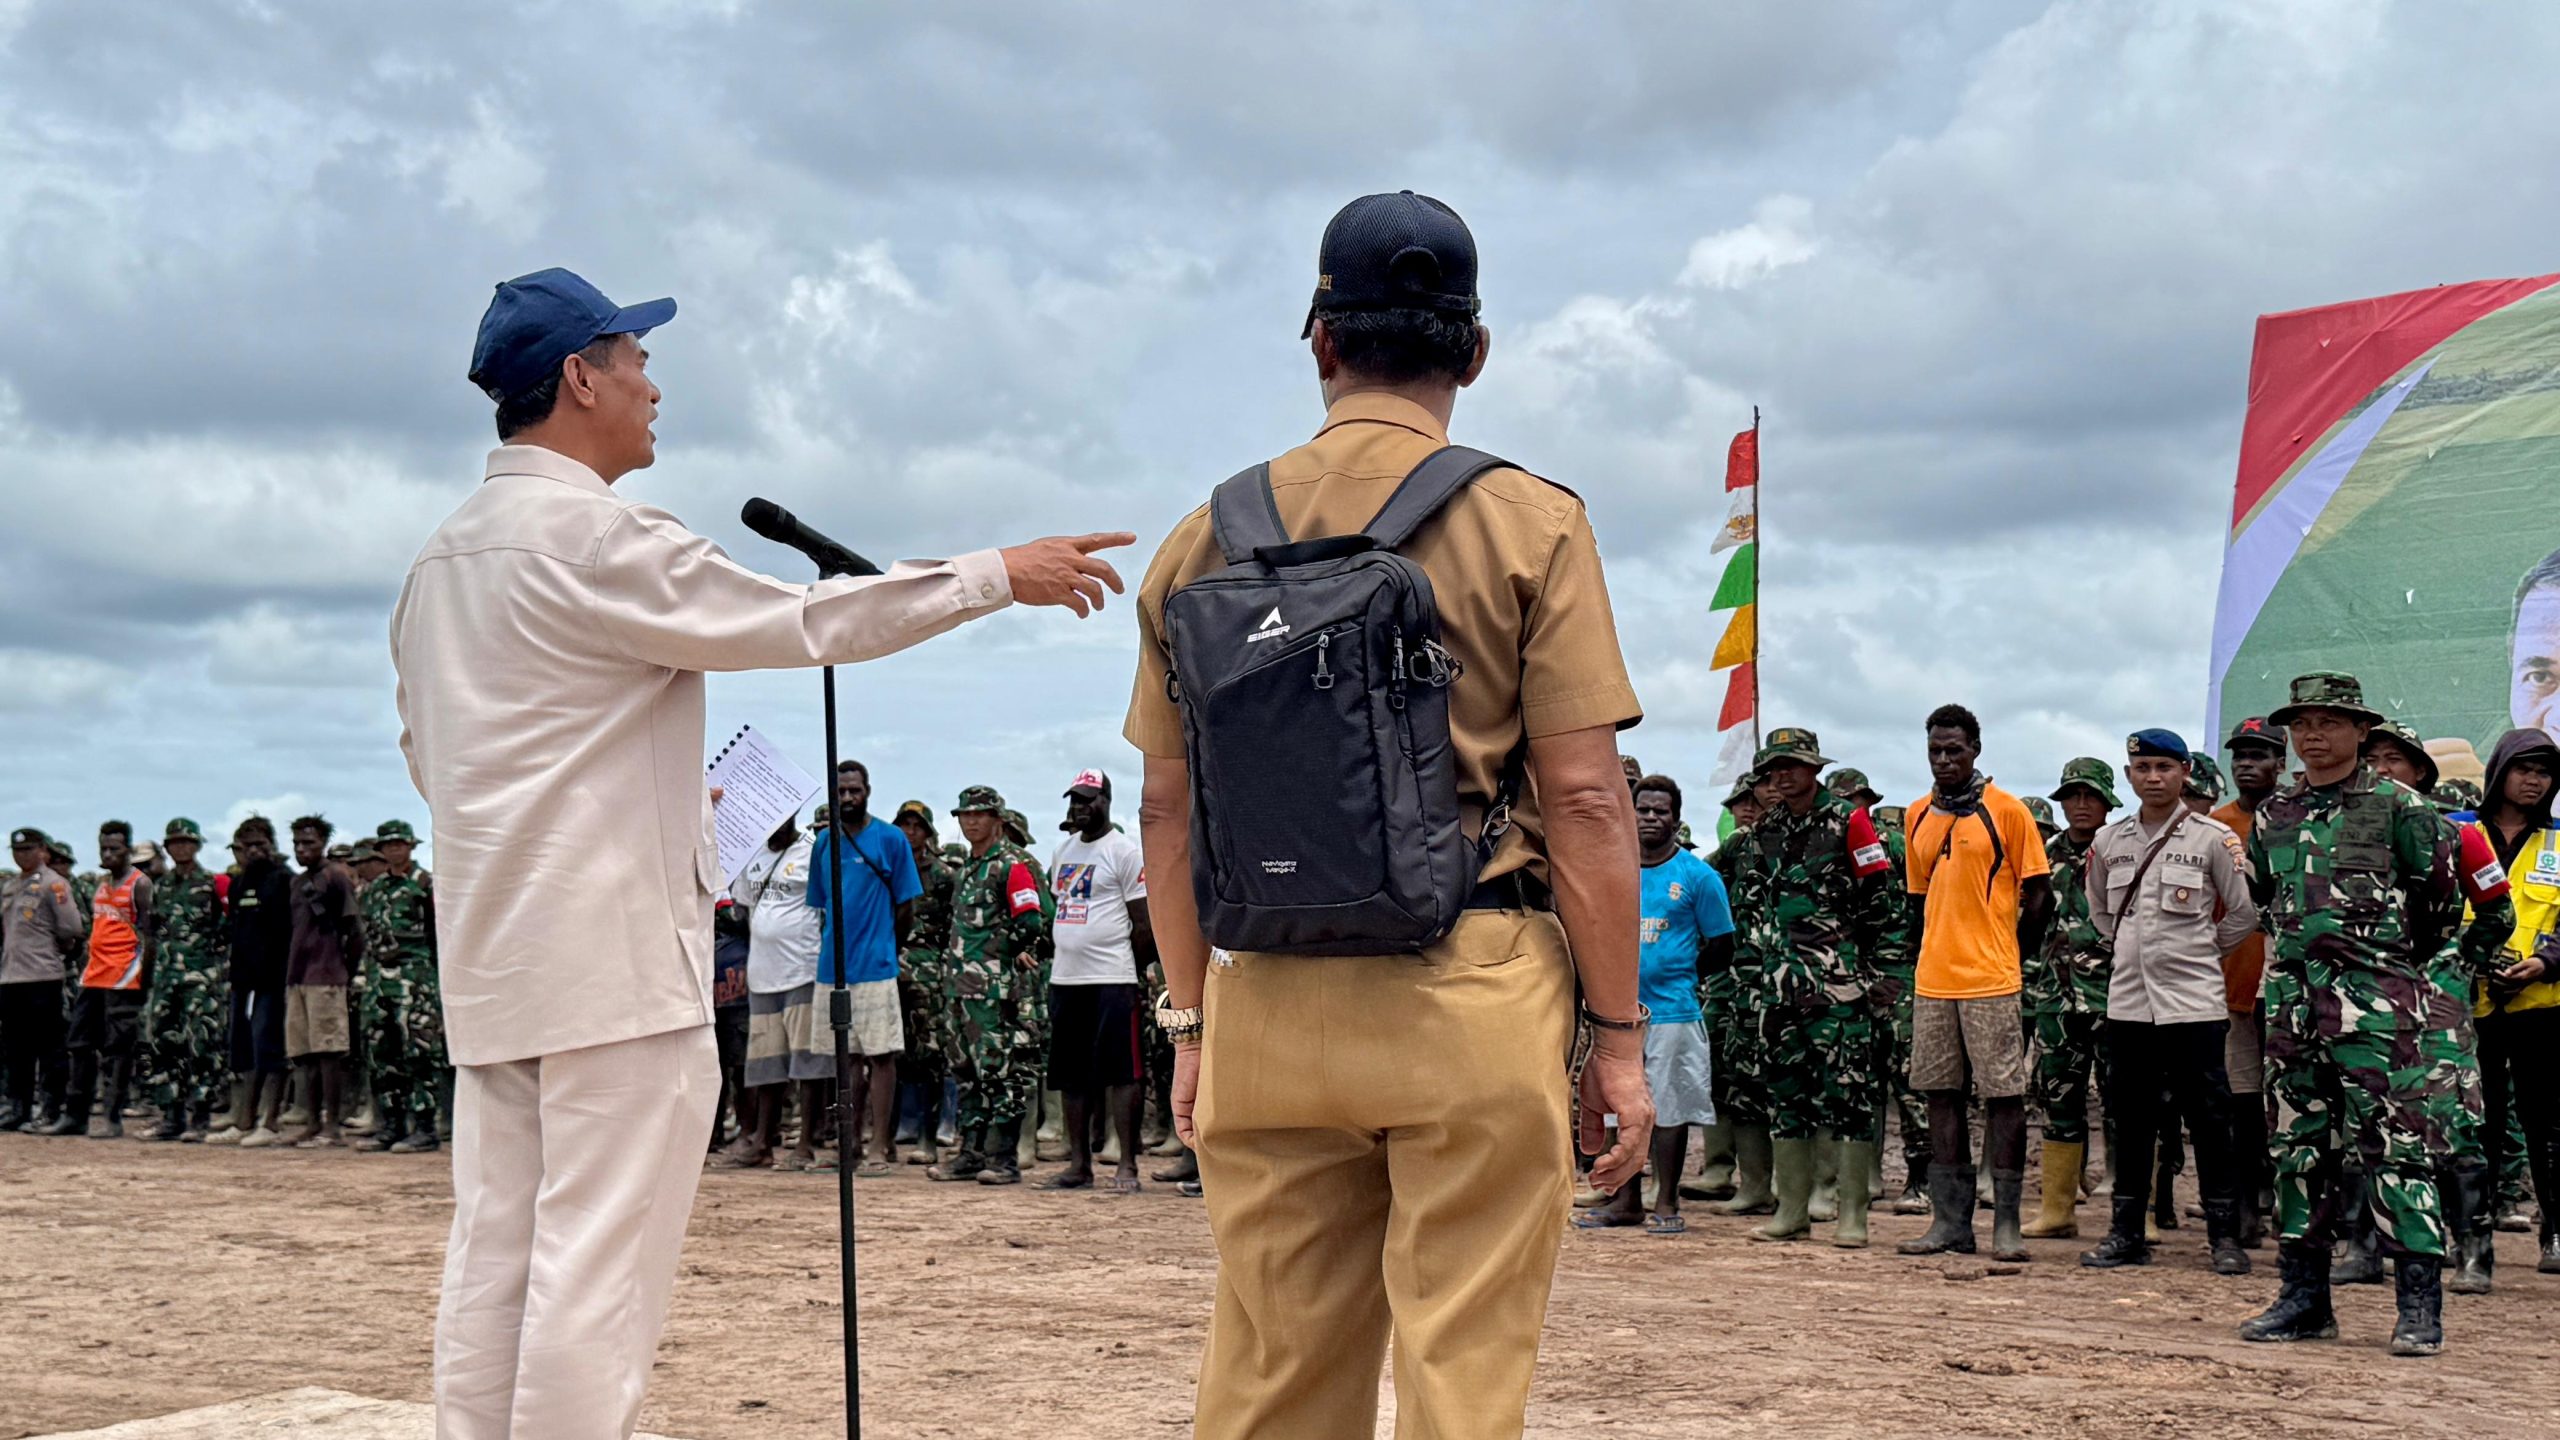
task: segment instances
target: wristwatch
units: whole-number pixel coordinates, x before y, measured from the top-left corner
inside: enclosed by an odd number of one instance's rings
[[[1205,1025],[1204,1012],[1200,1007],[1178,1009],[1171,1007],[1169,993],[1158,1001],[1154,1013],[1157,1024],[1169,1041],[1177,1044],[1195,1041],[1201,1037]]]

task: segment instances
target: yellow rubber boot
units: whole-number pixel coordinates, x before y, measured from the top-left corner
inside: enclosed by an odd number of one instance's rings
[[[2039,1216],[2022,1227],[2021,1234],[2028,1238],[2075,1238],[2079,1233],[2076,1218],[2076,1203],[2086,1159],[2086,1144],[2046,1141],[2042,1143],[2041,1204]]]

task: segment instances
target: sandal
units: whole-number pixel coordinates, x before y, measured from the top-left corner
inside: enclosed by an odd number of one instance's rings
[[[777,1169],[775,1161],[771,1155],[755,1158],[745,1157],[725,1149],[710,1156],[706,1162],[706,1168],[719,1170]]]
[[[1097,1190],[1099,1194],[1115,1196],[1132,1195],[1143,1193],[1143,1184],[1136,1176],[1125,1177],[1114,1175],[1097,1181]]]
[[[1037,1183],[1034,1188],[1041,1191],[1068,1191],[1092,1189],[1095,1183],[1091,1175],[1081,1176],[1070,1173],[1062,1173]]]
[[[1649,1217],[1645,1223],[1645,1231],[1649,1236],[1670,1237],[1686,1234],[1685,1216],[1675,1215],[1656,1215]]]
[[[1573,1228],[1591,1230],[1634,1227],[1644,1223],[1640,1218],[1621,1217],[1611,1211],[1594,1208],[1575,1212],[1570,1222]]]
[[[857,1179],[877,1179],[890,1178],[897,1173],[896,1167],[888,1162],[873,1159],[864,1161],[856,1166],[854,1174]]]

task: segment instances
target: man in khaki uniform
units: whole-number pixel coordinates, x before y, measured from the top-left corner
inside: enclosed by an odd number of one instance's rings
[[[1430,576],[1446,646],[1463,664],[1448,701],[1465,830],[1478,833],[1501,771],[1524,746],[1530,780],[1470,908],[1451,934],[1417,956],[1220,955],[1213,972],[1191,884],[1190,781],[1162,629],[1168,593],[1222,565],[1205,506],[1181,521],[1156,556],[1140,592],[1140,662],[1125,734],[1146,756],[1141,826],[1174,1039],[1176,1129],[1196,1148],[1222,1264],[1195,1412],[1202,1438],[1372,1434],[1382,1354],[1393,1331],[1400,1436],[1518,1436],[1572,1183],[1566,1079],[1578,974],[1597,1046],[1583,1074],[1582,1141],[1597,1149],[1603,1112],[1618,1115],[1617,1145],[1594,1166],[1593,1183],[1614,1190],[1639,1170],[1652,1130],[1637,1003],[1638,865],[1633,811],[1615,740],[1641,713],[1622,663],[1593,532],[1576,496],[1506,467],[1482,474],[1400,548]],[[1308,334],[1328,412],[1314,439],[1269,464],[1280,521],[1298,539],[1347,534],[1365,526],[1418,463],[1445,445],[1456,393],[1481,371],[1491,340],[1476,322],[1474,242],[1449,208],[1409,192],[1356,200],[1327,227]]]

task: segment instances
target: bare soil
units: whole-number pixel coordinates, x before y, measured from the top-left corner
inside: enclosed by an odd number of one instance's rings
[[[2375,1286],[2342,1291],[2342,1340],[2303,1346],[2249,1346],[2232,1329],[2273,1295],[2272,1250],[2246,1280],[2213,1277],[2191,1221],[2150,1269],[2094,1273],[2071,1262],[2087,1241],[2032,1242],[2036,1260],[2010,1274],[1980,1261],[1910,1261],[1890,1252],[1922,1222],[1877,1213],[1875,1250],[1747,1243],[1744,1221],[1696,1215],[1685,1238],[1622,1231],[1568,1235],[1528,1425],[1533,1436],[2016,1436],[2481,1437],[2560,1434],[2560,1276],[2535,1275],[2524,1236],[2504,1235],[2496,1295],[2448,1298],[2449,1353],[2432,1361],[2387,1358],[2391,1292]],[[209,1149],[0,1135],[0,1438],[81,1428],[309,1384],[391,1399],[428,1399],[430,1333],[449,1199],[444,1158]],[[930,1184],[904,1167],[898,1178],[859,1185],[866,1432],[897,1437],[1181,1435],[1188,1428],[1192,1370],[1209,1311],[1215,1261],[1201,1207],[1160,1186],[1128,1199]],[[706,1174],[643,1427],[690,1440],[841,1434],[833,1176]]]

